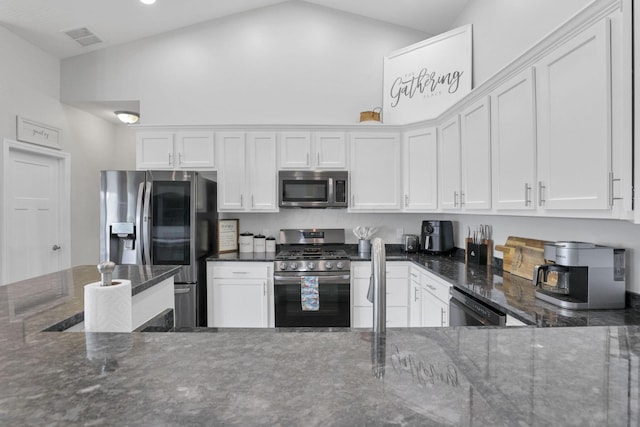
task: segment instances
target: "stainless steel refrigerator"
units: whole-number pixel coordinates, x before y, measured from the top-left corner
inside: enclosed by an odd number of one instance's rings
[[[206,258],[216,251],[217,204],[217,183],[197,172],[185,171],[101,171],[100,211],[100,262],[109,260],[118,264],[183,265],[179,274],[175,276],[176,300],[175,327],[206,326]]]

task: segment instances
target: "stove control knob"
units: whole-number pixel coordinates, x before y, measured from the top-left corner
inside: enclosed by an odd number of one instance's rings
[[[298,262],[292,262],[290,265],[291,270],[293,270],[297,269],[298,264],[296,263]]]
[[[286,270],[287,268],[287,263],[285,262],[280,262],[279,265],[280,270]]]
[[[307,267],[310,271],[311,270],[315,269],[315,264],[313,262],[309,262],[307,263]]]
[[[332,263],[328,261],[328,262],[325,263],[325,268],[328,270],[332,269],[333,266]]]
[[[339,269],[343,269],[344,267],[344,263],[340,261],[338,261],[336,265],[337,268]]]

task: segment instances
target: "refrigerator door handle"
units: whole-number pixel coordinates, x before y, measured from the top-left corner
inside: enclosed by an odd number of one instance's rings
[[[143,198],[145,182],[141,182],[139,185],[136,208],[136,235],[135,239],[136,251],[136,260],[137,264],[143,264],[143,246],[142,244],[143,238],[142,234],[144,229],[142,222]]]
[[[143,208],[143,222],[142,226],[143,248],[143,263],[148,265],[152,265],[151,258],[151,252],[150,248],[151,244],[150,240],[151,226],[151,218],[149,217],[152,186],[151,181],[147,181],[145,190]]]

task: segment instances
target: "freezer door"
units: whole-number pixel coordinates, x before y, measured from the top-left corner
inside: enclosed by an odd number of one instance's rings
[[[187,327],[191,328],[196,326],[197,284],[176,284],[174,286],[175,300],[174,325],[176,329]]]
[[[143,264],[142,241],[142,205],[145,183],[145,171],[101,171],[100,210],[100,262],[112,261],[118,264]]]

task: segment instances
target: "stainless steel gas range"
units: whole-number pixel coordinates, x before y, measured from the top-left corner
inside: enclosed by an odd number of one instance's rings
[[[275,327],[350,327],[350,260],[344,248],[345,236],[345,229],[285,229],[280,231],[281,250],[276,256],[274,264]]]

